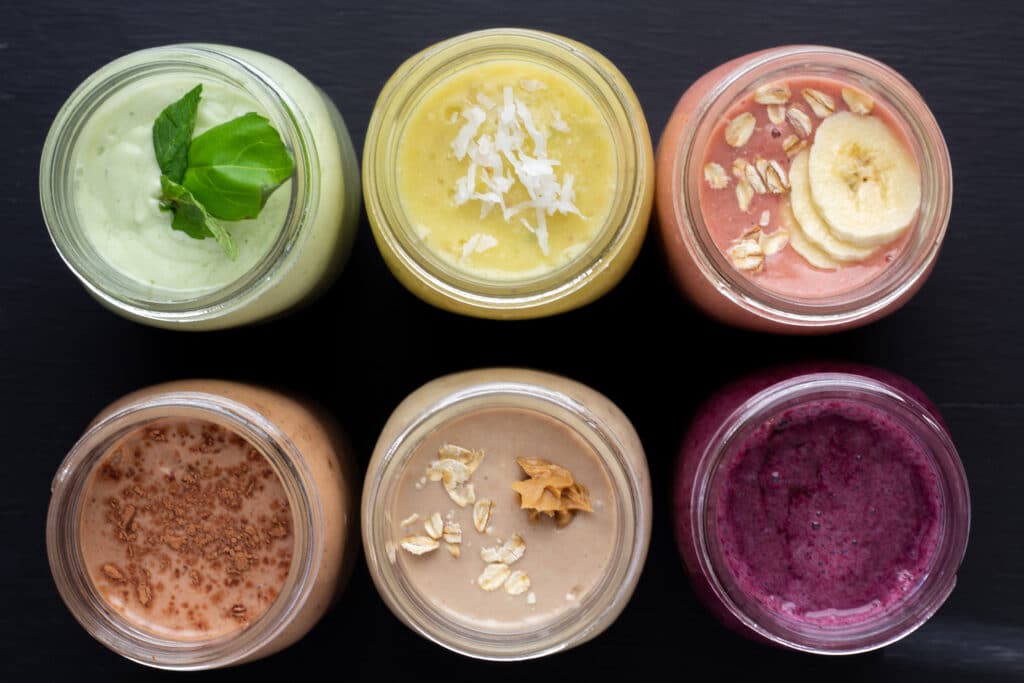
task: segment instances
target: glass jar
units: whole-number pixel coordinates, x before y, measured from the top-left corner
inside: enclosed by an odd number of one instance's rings
[[[589,47],[569,39],[539,31],[519,29],[492,29],[457,36],[425,49],[402,64],[386,84],[379,97],[368,128],[363,161],[364,199],[376,242],[389,268],[406,287],[428,303],[462,314],[499,319],[520,319],[550,315],[579,307],[602,296],[620,281],[636,258],[645,235],[653,201],[653,154],[645,118],[636,96],[623,75],[607,59]],[[472,67],[509,59],[547,68],[563,76],[580,89],[598,109],[611,137],[615,168],[615,195],[606,219],[582,251],[552,271],[518,277],[489,277],[463,271],[432,253],[406,211],[399,188],[398,148],[416,106],[438,84]],[[446,197],[453,191],[447,187],[441,191]]]
[[[676,468],[675,505],[677,542],[697,595],[723,623],[747,637],[787,648],[818,654],[851,654],[880,648],[903,638],[925,623],[951,594],[967,543],[970,524],[969,492],[963,467],[939,413],[918,388],[899,376],[874,368],[844,364],[789,366],[753,374],[717,391],[698,411],[683,442]],[[816,409],[831,404],[873,415],[872,426],[884,420],[906,431],[927,463],[920,481],[933,482],[938,514],[930,532],[921,534],[920,549],[935,546],[924,552],[908,551],[914,562],[924,562],[925,570],[916,575],[896,573],[901,593],[891,602],[875,598],[862,607],[799,612],[790,595],[767,595],[775,577],[756,575],[756,569],[736,570],[736,545],[722,540],[731,534],[723,525],[733,523],[722,513],[734,473],[739,470],[748,440],[760,430],[785,430],[792,421],[786,416]],[[867,533],[861,524],[830,519],[832,512],[815,512],[807,532],[796,498],[816,496],[816,490],[801,489],[802,493],[792,493],[785,523],[774,518],[768,506],[758,519],[772,519],[782,533],[793,529],[815,535],[808,546],[794,534],[786,537],[796,550],[825,554],[824,563],[848,561],[867,577],[874,548],[881,540],[865,538],[859,547],[855,530]],[[772,460],[771,485],[795,481],[785,467],[795,465],[800,456],[792,456],[788,462],[761,449]],[[906,494],[905,490],[883,493],[887,482],[879,475],[867,495],[876,500]],[[872,523],[881,530],[886,512],[868,500]],[[838,487],[813,501],[850,499]],[[832,465],[819,461],[816,487],[824,489],[823,472]],[[847,462],[841,467],[856,467],[873,457],[865,450],[855,464]],[[768,557],[769,548],[747,548],[746,552]],[[859,482],[848,468],[844,486]],[[859,575],[834,581],[850,585]],[[861,506],[850,503],[845,511],[856,511],[862,511]],[[847,553],[868,553],[846,561]],[[765,596],[756,594],[762,580]],[[762,487],[761,500],[772,494]]]
[[[705,74],[683,94],[658,144],[658,184],[656,202],[661,235],[671,269],[684,293],[702,310],[725,323],[754,330],[787,333],[824,333],[863,325],[895,311],[918,291],[934,267],[948,223],[952,199],[952,173],[948,151],[938,124],[919,93],[901,76],[885,64],[861,55],[829,47],[785,46],[754,53],[732,60]],[[911,152],[918,159],[922,182],[921,204],[903,251],[874,278],[834,295],[783,296],[758,285],[756,280],[739,271],[712,239],[699,199],[706,150],[713,131],[729,110],[763,84],[788,78],[828,78],[861,90],[883,104],[900,124]]]
[[[346,439],[336,424],[319,409],[279,393],[249,385],[213,380],[188,380],[154,386],[129,394],[102,411],[67,455],[54,478],[46,528],[48,558],[55,583],[70,612],[91,635],[114,652],[143,665],[172,670],[198,670],[222,667],[262,658],[284,648],[306,635],[339,595],[350,574],[359,549],[351,540],[357,526],[353,484],[357,473]],[[112,451],[130,435],[155,423],[171,419],[200,421],[224,428],[243,439],[267,461],[283,487],[291,512],[290,532],[294,542],[290,565],[279,592],[262,615],[237,630],[215,638],[172,638],[158,635],[126,617],[101,594],[85,560],[82,523],[90,482]],[[170,471],[168,481],[185,479],[183,472]]]
[[[360,182],[354,150],[343,120],[330,99],[300,73],[273,57],[241,48],[206,44],[184,44],[145,49],[117,59],[95,72],[74,91],[56,116],[44,145],[40,170],[40,200],[45,221],[59,254],[89,292],[107,308],[136,321],[166,328],[196,330],[224,328],[267,319],[307,301],[326,289],[339,273],[350,251],[360,212]],[[169,213],[158,244],[142,232],[146,225],[133,226],[131,235],[113,234],[98,218],[91,227],[77,199],[84,181],[78,159],[87,153],[102,154],[117,144],[135,144],[152,168],[152,179],[123,178],[119,183],[140,182],[140,197],[123,197],[118,203],[147,202],[131,216],[149,216],[156,206],[160,175],[154,159],[148,160],[151,138],[140,134],[138,140],[112,140],[105,146],[83,138],[92,121],[108,120],[138,91],[163,85],[171,78],[214,86],[247,102],[246,110],[258,109],[267,117],[296,161],[291,180],[272,194],[263,212],[267,214],[272,203],[279,208],[281,227],[270,226],[264,239],[247,252],[243,243],[238,260],[232,264],[212,240],[193,240],[171,229]],[[117,251],[131,247],[133,256],[119,256],[133,268],[142,258],[151,260],[140,273],[129,273],[113,264]],[[168,284],[158,280],[180,267],[188,282]],[[199,106],[200,117],[209,105],[205,95]],[[107,234],[111,244],[100,246],[99,235]],[[246,226],[234,233],[246,241]],[[149,121],[137,131],[148,134]]]
[[[364,548],[372,578],[385,603],[400,620],[422,636],[450,650],[476,658],[491,660],[524,660],[562,651],[590,640],[608,628],[625,607],[641,573],[649,543],[652,509],[649,476],[643,448],[631,424],[616,406],[596,391],[563,377],[520,369],[499,368],[465,372],[438,378],[415,391],[398,406],[383,429],[367,471],[362,500],[362,527]],[[460,613],[448,593],[438,602],[418,590],[410,572],[415,565],[405,563],[404,549],[396,548],[396,530],[417,527],[419,522],[398,521],[413,504],[400,498],[404,481],[421,473],[409,465],[420,447],[451,426],[493,410],[526,411],[556,425],[589,449],[607,478],[607,485],[589,479],[595,507],[593,515],[612,515],[607,562],[597,568],[592,587],[564,597],[574,603],[563,610],[562,595],[536,600],[537,609],[551,610],[536,618],[515,618],[515,624],[501,623],[495,606],[524,598],[483,592],[472,583],[484,565],[474,545],[501,541],[489,525],[507,524],[522,531],[526,543],[525,557],[536,564],[511,563],[511,569],[526,569],[533,581],[531,588],[541,594],[544,581],[535,572],[553,557],[544,554],[538,526],[549,522],[543,517],[528,523],[512,490],[494,486],[493,470],[475,483],[478,497],[491,496],[496,501],[485,532],[473,524],[462,523],[463,551],[453,560],[441,549],[437,556],[409,557],[409,562],[445,562],[456,589],[470,590],[469,600],[485,604],[485,619],[473,623]],[[502,429],[515,431],[502,419],[491,433],[493,445],[507,444],[510,452],[546,458],[545,449],[530,450],[519,434],[501,434]],[[571,555],[572,536],[558,533],[589,533],[577,518],[555,533],[558,555]],[[582,581],[577,558],[559,572],[580,574],[565,581]],[[414,497],[439,484],[422,480],[415,485]],[[599,489],[606,486],[609,499],[601,506]],[[484,460],[503,457],[495,448]],[[438,582],[428,581],[424,585],[441,592]],[[466,442],[466,448],[484,448]],[[510,522],[517,514],[523,519]]]

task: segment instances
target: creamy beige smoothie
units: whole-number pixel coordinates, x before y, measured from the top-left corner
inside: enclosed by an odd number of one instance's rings
[[[282,590],[293,558],[292,515],[284,487],[265,458],[244,439],[211,422],[166,420],[150,424],[127,437],[100,463],[89,483],[80,522],[80,541],[86,567],[96,588],[112,608],[136,626],[161,637],[184,640],[215,638],[239,630],[261,616]]]
[[[608,398],[570,378],[519,368],[490,368],[442,376],[420,387],[399,404],[383,428],[367,470],[362,501],[363,541],[371,576],[384,601],[400,620],[433,642],[464,655],[491,660],[518,660],[548,655],[586,642],[608,628],[627,604],[643,567],[651,530],[650,480],[642,444],[628,418]]]
[[[394,514],[396,539],[431,535],[431,517],[437,512],[448,526],[460,525],[461,543],[447,543],[443,533],[437,550],[415,555],[399,540],[397,557],[414,589],[441,611],[471,627],[490,631],[530,629],[552,620],[572,609],[605,575],[613,553],[617,520],[616,501],[606,469],[593,450],[578,434],[559,421],[538,412],[513,408],[491,408],[474,412],[442,425],[419,445],[406,468],[396,496]],[[553,516],[531,514],[512,485],[528,478],[516,459],[539,458],[568,470],[574,481],[586,487],[593,512],[577,511],[563,527]],[[430,481],[431,464],[439,461],[447,444],[484,454],[468,481],[474,488],[475,502],[460,506],[447,492],[443,481]],[[487,562],[482,555],[513,540],[517,534],[522,542],[522,557],[513,562]],[[508,567],[492,569],[495,580],[507,575],[497,586],[481,585],[480,578],[494,564]]]

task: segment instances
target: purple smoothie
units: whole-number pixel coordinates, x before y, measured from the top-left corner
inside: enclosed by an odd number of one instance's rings
[[[749,638],[807,652],[845,654],[875,649],[903,637],[925,622],[951,593],[966,546],[970,523],[969,493],[962,465],[938,410],[915,384],[883,369],[849,363],[817,362],[779,366],[752,373],[718,389],[699,407],[682,442],[677,460],[674,499],[677,544],[695,593],[726,626]]]
[[[855,624],[877,616],[898,602],[925,575],[939,542],[941,495],[937,476],[919,442],[897,421],[866,403],[836,399],[799,404],[754,429],[736,449],[729,462],[716,512],[718,540],[738,590],[782,616],[823,626]]]

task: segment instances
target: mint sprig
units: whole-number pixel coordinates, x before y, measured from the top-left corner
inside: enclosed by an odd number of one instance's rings
[[[237,256],[237,247],[230,235],[219,223],[210,216],[206,209],[187,188],[173,181],[167,175],[161,175],[162,199],[170,205],[174,213],[171,225],[173,229],[185,232],[189,236],[196,239],[214,238],[221,246],[229,259],[234,260]]]
[[[232,221],[257,217],[271,194],[294,173],[294,160],[278,134],[266,118],[252,112],[214,127],[192,140],[202,87],[198,85],[180,99],[164,109],[153,123],[154,150],[161,173],[160,208],[173,212],[171,227],[197,239],[215,238],[230,260],[237,258],[237,246],[229,233],[217,220]]]
[[[188,151],[188,165],[183,182],[214,216],[226,220],[238,220],[256,217],[263,207],[268,196],[294,172],[294,162],[278,133],[263,116],[253,113],[249,113],[209,130],[194,139]]]
[[[181,99],[165,108],[153,123],[153,143],[158,164],[162,174],[176,183],[182,182],[188,163],[188,152],[193,133],[196,115],[202,89],[201,83],[184,95]]]

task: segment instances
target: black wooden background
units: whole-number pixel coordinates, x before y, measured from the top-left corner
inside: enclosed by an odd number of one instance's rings
[[[1024,680],[1024,454],[1020,445],[1024,415],[1024,318],[1024,2],[998,1],[803,0],[509,1],[292,2],[115,0],[68,2],[0,0],[0,423],[3,428],[0,486],[0,680],[167,676],[124,661],[93,641],[70,617],[51,582],[43,544],[49,478],[86,423],[106,402],[145,384],[189,376],[213,376],[282,386],[304,392],[327,405],[346,424],[364,463],[389,412],[408,392],[441,373],[494,364],[531,366],[564,373],[607,393],[632,418],[646,446],[656,492],[656,522],[648,563],[632,603],[604,636],[567,654],[513,666],[479,663],[447,653],[404,628],[380,601],[362,564],[337,608],[298,644],[277,656],[210,677],[325,675],[338,680],[625,680],[667,671],[677,680],[737,679],[769,674],[798,680]],[[869,328],[825,338],[770,337],[723,328],[691,312],[671,284],[652,238],[626,280],[610,295],[583,310],[546,320],[507,323],[461,318],[433,309],[407,293],[385,269],[364,218],[349,267],[326,297],[297,315],[263,326],[209,334],[172,333],[135,325],[108,313],[86,295],[51,247],[38,207],[38,159],[49,123],[68,94],[90,72],[127,51],[173,42],[212,41],[248,47],[282,57],[322,87],[338,103],[359,150],[377,93],[392,70],[411,53],[456,33],[502,25],[537,27],[574,37],[605,53],[628,76],[638,93],[656,139],[681,91],[699,75],[731,57],[769,46],[802,42],[829,44],[870,54],[894,66],[920,88],[946,133],[955,171],[954,212],[942,257],[929,283],[904,310]],[[724,630],[696,603],[677,557],[671,533],[669,484],[676,447],[695,405],[721,382],[749,368],[808,357],[851,359],[891,368],[919,384],[943,409],[965,463],[973,493],[974,530],[957,589],[939,614],[911,637],[881,652],[839,659],[797,655],[752,644]]]

